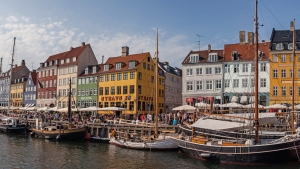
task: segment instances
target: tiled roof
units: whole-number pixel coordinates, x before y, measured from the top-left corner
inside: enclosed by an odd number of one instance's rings
[[[99,65],[92,65],[88,66],[88,74],[85,74],[85,68],[83,71],[79,76],[79,77],[90,76],[96,75],[103,70],[103,66],[104,68],[103,64],[97,64]],[[93,69],[94,66],[96,66],[96,73],[92,73]]]
[[[239,44],[225,44],[224,47],[224,60],[225,62],[232,61],[232,54],[234,51],[238,52],[239,61],[253,61],[255,57],[255,44],[249,44],[247,43],[243,44],[237,43]],[[263,56],[261,60],[268,60],[269,58],[269,48],[270,42],[261,42],[263,43],[259,43],[258,51],[263,52]]]
[[[32,71],[31,70],[31,74],[32,80],[34,84],[35,85],[36,85],[37,77],[37,73]]]
[[[288,50],[288,44],[293,42],[293,32],[289,30],[275,30],[273,27],[271,38],[270,38],[272,46],[271,44],[270,49],[275,51],[276,43],[283,43],[284,45],[284,50]],[[295,38],[297,49],[299,49],[300,47],[300,36],[297,36],[298,35],[300,35],[300,30],[296,30],[296,36],[296,40]]]
[[[105,63],[105,65],[110,64],[112,67],[108,70],[110,71],[104,71],[107,72],[122,71],[127,70],[131,70],[128,68],[130,60],[131,61],[137,61],[136,67],[137,66],[144,60],[144,58],[148,56],[151,57],[149,52],[145,53],[135,54],[124,56],[110,57]],[[119,62],[124,63],[123,67],[119,70],[115,70],[116,67],[116,63],[121,63]],[[103,72],[102,70],[101,72]]]
[[[163,62],[159,62],[160,68],[165,71],[169,73],[177,76],[181,76],[181,69],[172,67],[173,66],[168,65]],[[179,75],[175,70],[177,69],[179,71]]]
[[[63,66],[65,66],[77,64],[79,59],[78,58],[83,51],[88,47],[90,47],[90,44],[86,44],[86,45],[73,48],[72,48],[68,51],[61,53],[50,56],[48,58],[45,62],[45,63],[47,62],[54,61],[58,59],[59,61],[58,65]],[[64,64],[60,64],[60,60],[66,60],[66,59],[70,59],[70,62],[68,63],[65,62],[67,61],[64,61]],[[73,57],[76,57],[76,61],[74,62],[72,61]]]
[[[192,54],[198,54],[200,55],[199,62],[196,63],[203,63],[207,62],[209,54],[210,53],[217,53],[218,55],[218,60],[221,61],[223,60],[223,50],[210,50],[210,52],[207,50],[204,50],[200,51],[190,51],[190,52],[185,58],[182,63],[183,64],[191,63],[190,62],[189,56]]]

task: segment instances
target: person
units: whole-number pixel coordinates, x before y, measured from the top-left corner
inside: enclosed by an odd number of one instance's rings
[[[142,123],[143,121],[144,123],[145,117],[144,112],[141,116]]]

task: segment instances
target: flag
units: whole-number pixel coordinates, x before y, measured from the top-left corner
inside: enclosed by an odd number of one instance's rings
[[[38,80],[37,80],[40,87],[40,88],[44,88],[43,87],[42,83]]]

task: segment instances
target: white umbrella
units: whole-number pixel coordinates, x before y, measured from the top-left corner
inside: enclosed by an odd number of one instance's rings
[[[115,111],[121,111],[128,110],[126,108],[116,107],[106,107],[104,108],[98,108],[98,110],[103,111],[110,111],[108,110]]]
[[[68,107],[60,109],[59,109],[56,111],[63,112],[68,112]],[[71,111],[78,111],[78,109],[76,108],[72,108]]]
[[[255,108],[255,106],[253,102],[252,104],[244,105],[243,104],[243,108]],[[258,104],[258,108],[264,108],[264,106]]]
[[[18,107],[10,107],[10,110],[18,110],[20,108]]]
[[[300,104],[296,105],[294,105],[294,109],[300,109]],[[291,109],[292,109],[292,105],[291,107],[288,108]]]
[[[179,106],[172,109],[173,110],[196,110],[196,107],[195,107],[188,105],[182,105],[184,106]]]
[[[47,109],[47,111],[57,111],[59,109],[57,107],[54,107]]]
[[[240,104],[237,104],[239,103],[231,102],[233,103],[230,103],[219,105],[219,107],[223,107],[234,108],[240,108],[244,105]]]
[[[18,109],[20,110],[25,110],[29,107],[22,107],[20,108]]]
[[[45,111],[49,108],[47,107],[41,107],[43,108],[38,108],[37,111]]]
[[[30,107],[25,110],[33,111],[31,110],[36,110],[40,107]]]
[[[269,109],[273,108],[276,109],[286,109],[287,107],[287,106],[279,104],[275,104],[273,105],[267,106],[264,108]]]
[[[98,107],[94,106],[90,107],[84,108],[79,108],[79,111],[97,111],[100,109]]]
[[[199,103],[195,103],[196,108],[197,107],[202,107],[200,108],[206,107],[210,107],[210,104],[205,103],[201,102]]]

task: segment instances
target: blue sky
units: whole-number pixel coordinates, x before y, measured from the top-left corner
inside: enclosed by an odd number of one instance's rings
[[[66,51],[72,46],[77,47],[83,42],[90,43],[100,64],[102,54],[106,58],[121,55],[121,46],[128,46],[130,54],[148,52],[154,57],[155,47],[156,28],[159,28],[159,55],[160,61],[167,61],[173,66],[181,68],[181,62],[190,50],[198,50],[198,38],[195,34],[201,35],[200,44],[200,49],[207,49],[207,45],[211,44],[213,49],[223,49],[224,44],[238,43],[238,34],[240,30],[253,31],[254,6],[255,0],[191,0],[187,1],[179,0],[168,1],[164,0],[42,0],[11,0],[2,2],[0,8],[0,55],[3,59],[3,70],[8,70],[9,59],[11,52],[13,37],[17,37],[15,61],[18,65],[24,58],[29,69],[37,69],[40,62],[44,62],[48,56]],[[259,29],[260,39],[269,41],[273,27],[278,30],[289,29],[289,22],[296,18],[296,28],[300,26],[299,9],[300,1],[294,0],[259,0],[259,23],[265,25]]]

